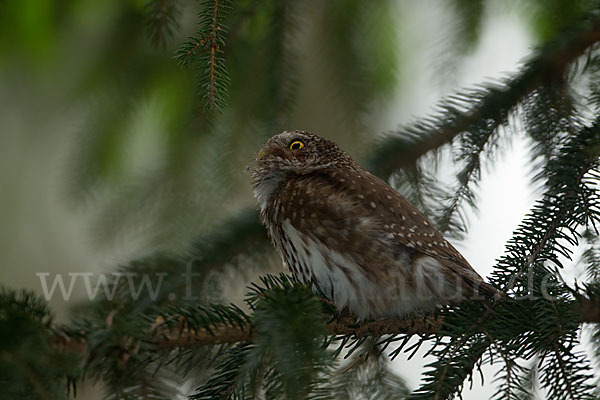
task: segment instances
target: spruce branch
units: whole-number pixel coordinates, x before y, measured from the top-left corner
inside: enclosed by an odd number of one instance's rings
[[[263,379],[249,377],[256,365],[254,360],[272,361],[274,357],[284,357],[293,353],[279,349],[270,351],[274,339],[283,340],[280,336],[285,331],[303,336],[303,331],[293,324],[297,312],[286,315],[289,307],[271,309],[268,319],[256,314],[249,316],[236,307],[216,305],[209,307],[173,308],[154,317],[145,317],[147,326],[140,325],[140,316],[115,313],[111,318],[98,320],[99,326],[88,325],[84,331],[72,328],[69,333],[61,332],[55,340],[56,350],[79,353],[89,359],[88,364],[94,366],[95,376],[100,373],[108,379],[116,378],[125,372],[143,385],[147,376],[136,372],[153,359],[165,359],[159,354],[167,354],[185,364],[197,360],[192,354],[210,349],[220,355],[213,358],[224,365],[206,384],[198,389],[197,395],[211,393],[219,387],[229,387],[234,383],[242,392],[246,386],[253,387],[252,379]],[[382,352],[390,343],[416,335],[422,336],[421,342],[435,338],[439,341],[449,337],[453,342],[452,351],[439,347],[431,354],[439,360],[429,365],[441,367],[426,373],[426,383],[417,394],[426,397],[433,387],[438,398],[445,398],[447,393],[453,393],[471,373],[483,353],[496,338],[499,347],[506,344],[507,336],[527,336],[540,327],[536,325],[517,324],[518,332],[506,333],[506,318],[514,318],[514,308],[520,308],[520,302],[514,301],[488,317],[481,324],[480,333],[474,332],[456,337],[456,330],[464,329],[460,309],[427,318],[378,320],[359,323],[352,317],[343,317],[326,323],[323,330],[312,334],[327,336],[326,342],[341,341],[340,347],[352,348],[348,354],[367,340],[377,340],[379,345],[384,345]],[[290,291],[283,287],[281,278],[268,280],[273,286],[269,289],[255,292],[258,303],[257,310],[265,310],[261,303],[266,297],[272,296],[272,305],[278,304],[283,295],[289,297]],[[242,367],[228,356],[217,349],[246,349],[239,356],[252,363],[252,367]],[[584,315],[579,315],[580,321],[600,322],[600,311],[589,308]],[[308,287],[292,286],[296,293],[306,293],[305,300],[315,303]],[[285,324],[269,333],[273,315]],[[564,309],[570,305],[573,310],[578,310],[575,302],[565,302],[559,308]],[[578,314],[562,313],[555,316],[560,319],[571,318]],[[404,340],[394,352],[399,352],[408,341]],[[117,379],[115,389],[126,390],[119,386],[121,380]],[[568,326],[578,326],[578,321],[569,321]],[[256,329],[255,318],[264,326]],[[297,299],[291,295],[290,304],[296,303]],[[123,321],[131,327],[123,330]],[[600,309],[600,298],[594,301]],[[117,326],[117,331],[111,333],[112,326]],[[466,310],[474,311],[468,303]],[[279,343],[286,347],[287,340]],[[111,372],[116,364],[117,370]],[[413,346],[404,352],[413,350]]]
[[[199,66],[200,78],[199,90],[204,101],[206,109],[211,112],[218,112],[224,108],[226,92],[230,82],[228,72],[222,55],[227,31],[227,27],[224,23],[225,17],[230,8],[230,0],[201,0],[200,5],[199,22],[200,26],[196,36],[188,39],[176,53],[175,57],[183,67],[195,63]]]
[[[210,27],[211,30],[210,35],[207,39],[209,43],[209,51],[210,53],[208,87],[209,92],[208,97],[208,102],[211,110],[216,110],[215,81],[215,76],[216,54],[218,47],[217,35],[218,25],[217,19],[219,7],[219,0],[214,0],[214,4],[212,13],[212,17]]]
[[[597,196],[587,195],[592,189],[583,177],[590,171],[595,171],[598,166],[597,141],[598,123],[591,127],[582,129],[562,144],[560,154],[549,160],[545,168],[547,191],[516,232],[509,247],[509,252],[499,261],[494,273],[495,283],[507,293],[517,287],[517,294],[523,294],[528,288],[523,279],[522,273],[532,267],[534,275],[534,293],[539,293],[542,276],[557,277],[543,263],[549,261],[560,267],[557,253],[569,257],[571,250],[558,241],[564,240],[571,245],[576,245],[578,234],[574,227],[588,223],[588,208],[597,210]],[[481,313],[475,309],[452,315],[456,320],[450,333],[451,340],[447,343],[436,343],[436,350],[432,352],[439,360],[430,364],[431,370],[426,373],[425,381],[417,393],[422,395],[447,397],[461,388],[466,375],[458,370],[456,365],[471,370],[478,361],[474,356],[481,356],[487,347],[480,337],[481,327],[493,322],[493,314],[501,312],[505,299],[494,303]],[[545,332],[538,338],[538,343],[557,342],[562,343],[570,339],[577,327],[569,323],[569,329],[564,328],[563,323],[572,321],[563,307],[559,310],[555,301],[541,302],[522,309],[538,311],[533,314],[536,322],[532,327],[532,332]],[[585,376],[588,366],[582,363],[576,370],[577,376]],[[568,294],[564,286],[554,295],[558,298]],[[451,375],[447,374],[448,368],[454,368]],[[557,383],[555,379],[549,377],[551,384]],[[513,304],[516,313],[520,304]],[[591,206],[582,207],[588,200]],[[545,378],[549,372],[543,370]],[[473,349],[465,352],[464,347]],[[552,314],[556,318],[547,318]],[[506,339],[507,344],[512,339]]]
[[[332,398],[339,399],[377,399],[386,400],[407,398],[410,392],[404,380],[391,371],[390,365],[382,354],[381,348],[377,344],[375,339],[371,339],[361,346],[361,352],[357,355],[346,365],[340,366],[329,380],[330,387],[324,387],[331,390],[328,397],[323,397],[323,400]]]
[[[547,178],[545,194],[517,229],[507,248],[507,252],[498,262],[496,269],[493,273],[494,280],[507,292],[518,286],[524,272],[535,265],[543,268],[543,262],[551,262],[562,268],[558,255],[570,256],[571,250],[558,242],[562,240],[571,245],[576,245],[579,236],[574,227],[593,223],[597,218],[599,198],[595,190],[595,181],[586,178],[587,175],[596,173],[599,166],[600,149],[597,134],[600,130],[600,124],[597,120],[593,126],[582,129],[566,141],[561,148],[561,154],[548,161],[544,171]],[[587,210],[595,210],[595,214],[590,214]]]
[[[28,399],[68,399],[68,391],[80,377],[79,365],[83,354],[82,349],[73,350],[67,347],[56,346],[54,340],[59,334],[53,321],[53,315],[46,302],[34,293],[26,290],[17,291],[0,286],[0,380],[3,398]]]
[[[491,344],[491,350],[498,354],[505,366],[496,373],[495,381],[499,383],[497,391],[492,397],[492,399],[519,399],[519,395],[524,394],[529,394],[529,391],[523,386],[524,381],[523,376],[518,372],[526,372],[527,369],[518,364],[516,360],[515,352],[505,348],[499,342],[485,327],[482,331],[488,338]],[[493,354],[490,352],[490,364],[493,364]]]
[[[195,58],[201,49],[205,46],[206,42],[206,38],[190,38],[184,44],[177,52],[175,57],[179,63],[182,67],[186,67],[195,61]]]
[[[236,390],[244,386],[244,378],[242,368],[253,347],[247,343],[240,343],[228,350],[228,355],[216,368],[216,373],[202,386],[196,389],[196,392],[189,398],[192,400],[205,400],[220,399],[239,398],[232,395]]]
[[[511,111],[524,101],[526,97],[540,86],[562,81],[569,66],[588,49],[600,40],[600,19],[582,22],[576,30],[561,33],[556,39],[539,49],[523,66],[520,73],[513,77],[500,82],[491,82],[478,89],[467,91],[450,97],[438,106],[438,111],[416,123],[392,133],[382,141],[368,163],[371,170],[381,177],[388,178],[395,170],[412,166],[422,155],[453,141],[457,136],[475,129],[484,120],[493,130],[506,121]]]
[[[295,102],[299,84],[297,59],[301,57],[295,47],[296,37],[302,25],[297,16],[302,6],[301,2],[284,0],[274,3],[267,38],[266,52],[265,57],[268,61],[267,87],[269,99],[269,104],[266,111],[271,114],[269,118],[274,124],[277,129],[285,129]]]
[[[565,365],[562,352],[565,350],[561,349],[559,344],[555,343],[553,347],[554,354],[556,355],[556,359],[558,362],[559,370],[562,375],[562,378],[566,384],[562,387],[566,388],[568,394],[570,399],[574,399],[579,398],[574,395],[574,391],[570,379],[568,379],[571,371],[568,371]]]
[[[592,395],[594,388],[590,383],[591,373],[589,366],[589,361],[583,353],[575,350],[573,345],[574,335],[571,335],[570,340],[566,343],[560,341],[553,343],[550,349],[544,354],[542,368],[540,369],[541,375],[540,379],[543,386],[548,389],[548,397],[554,399],[587,399],[591,400],[597,398]]]
[[[168,40],[172,38],[174,31],[178,29],[178,19],[180,16],[179,8],[176,0],[152,0],[147,3],[148,12],[147,21],[147,28],[150,39],[155,46],[164,46]]]
[[[354,318],[347,317],[335,320],[325,325],[325,329],[328,334],[339,335],[368,336],[374,336],[408,334],[430,334],[435,333],[439,330],[443,320],[439,318],[389,319],[370,321],[358,324]],[[158,327],[156,345],[161,348],[194,347],[210,344],[228,344],[240,342],[252,342],[256,337],[256,331],[252,325],[242,327],[221,324],[210,329],[190,330],[185,327],[181,328],[169,329],[165,327]]]
[[[203,328],[190,329],[184,322],[169,325],[160,320],[148,326],[155,334],[150,344],[161,349],[190,348],[208,345],[229,344],[241,342],[252,342],[256,337],[256,331],[250,322],[238,325],[224,324],[216,324],[209,329]],[[444,318],[431,316],[424,318],[394,319],[383,319],[358,323],[351,317],[343,317],[330,322],[325,325],[326,333],[332,335],[349,335],[361,337],[376,337],[386,335],[422,335],[439,334],[444,322]],[[570,304],[580,323],[600,323],[600,298],[595,299],[581,298]],[[53,339],[55,346],[66,351],[79,352],[85,351],[86,347],[85,337],[70,336],[62,332]]]

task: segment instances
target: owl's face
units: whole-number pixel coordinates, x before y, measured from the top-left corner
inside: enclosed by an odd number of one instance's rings
[[[259,151],[256,157],[256,165],[257,169],[275,170],[286,170],[300,173],[318,165],[322,163],[323,155],[323,147],[321,142],[326,140],[308,133],[299,131],[286,131],[271,137],[262,147]]]
[[[255,195],[262,207],[270,196],[285,179],[294,175],[302,175],[342,165],[348,166],[354,165],[354,161],[332,141],[304,131],[286,131],[272,137],[265,143],[257,154],[256,159],[251,168]]]
[[[270,138],[262,147],[258,153],[253,167],[253,178],[257,178],[262,175],[285,172],[304,174],[320,169],[337,166],[341,163],[353,163],[352,159],[332,141],[304,131],[285,131]]]

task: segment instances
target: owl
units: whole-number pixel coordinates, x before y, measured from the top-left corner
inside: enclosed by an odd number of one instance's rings
[[[260,216],[274,245],[296,279],[312,286],[315,291],[329,299],[340,310],[345,310],[360,319],[403,317],[409,315],[420,315],[439,306],[473,298],[481,299],[498,293],[496,289],[484,281],[465,259],[407,199],[384,182],[364,169],[332,141],[304,131],[287,131],[271,137],[259,151],[252,167],[252,177],[254,193],[260,208]]]

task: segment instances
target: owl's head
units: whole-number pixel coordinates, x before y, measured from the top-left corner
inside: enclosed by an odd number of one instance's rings
[[[313,134],[303,131],[285,131],[270,138],[262,147],[258,153],[256,159],[256,166],[268,169],[283,170],[300,173],[305,173],[335,165],[341,162],[346,162],[351,161],[350,157],[333,142],[329,140]]]
[[[265,200],[281,182],[291,175],[305,175],[316,171],[343,166],[352,167],[356,165],[350,156],[342,150],[332,141],[304,131],[285,131],[270,138],[261,148],[252,167],[252,176],[255,189],[255,194],[259,200]]]

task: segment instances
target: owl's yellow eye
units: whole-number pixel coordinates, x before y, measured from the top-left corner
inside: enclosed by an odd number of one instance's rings
[[[289,148],[294,151],[302,149],[306,145],[300,140],[295,140],[290,143]]]

